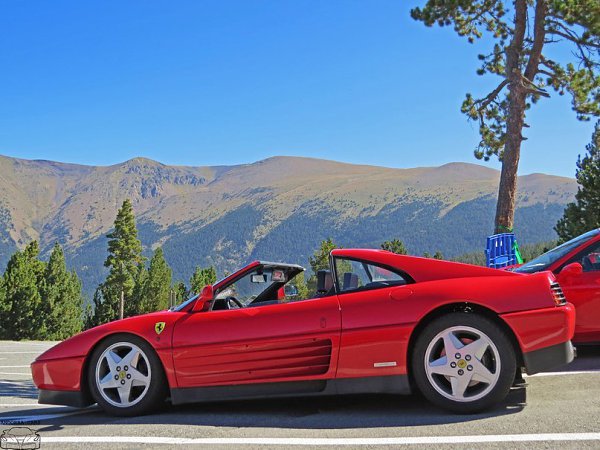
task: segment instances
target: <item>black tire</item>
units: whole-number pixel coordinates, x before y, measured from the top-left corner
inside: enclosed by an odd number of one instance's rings
[[[153,348],[144,340],[136,336],[127,334],[111,335],[99,344],[90,356],[87,372],[89,388],[93,398],[103,410],[109,414],[119,416],[135,416],[147,414],[155,410],[159,405],[165,401],[167,393],[167,384],[162,365]],[[130,387],[130,398],[140,391],[139,397],[132,401],[133,404],[116,405],[119,401],[117,388],[108,388],[101,394],[97,379],[97,370],[106,372],[108,362],[103,362],[97,368],[99,360],[107,349],[121,343],[131,345],[140,349],[145,357],[140,356],[140,361],[135,368],[132,364],[131,369],[127,366],[120,367],[118,372],[112,371],[110,378],[120,376],[119,383],[128,382],[127,378],[134,370],[138,373],[149,375],[149,381],[145,387],[135,386]],[[116,346],[115,351],[126,352],[127,346]],[[113,404],[109,401],[112,397]]]
[[[423,329],[416,340],[411,359],[411,370],[414,381],[423,395],[434,404],[453,412],[465,414],[478,412],[494,405],[505,399],[515,378],[517,362],[514,348],[504,330],[491,320],[481,315],[470,313],[457,312],[445,315],[434,320]],[[480,360],[471,354],[470,347],[462,352],[459,348],[453,355],[446,355],[444,336],[451,334],[459,339],[456,347],[469,341],[469,336],[476,336],[473,330],[483,334],[480,338],[483,346],[489,341],[494,345],[489,345]],[[493,384],[470,379],[485,373],[477,363],[483,364],[494,380]],[[455,387],[453,382],[467,386],[461,395],[461,387]],[[446,373],[432,373],[435,369]],[[431,364],[434,360],[439,364]]]

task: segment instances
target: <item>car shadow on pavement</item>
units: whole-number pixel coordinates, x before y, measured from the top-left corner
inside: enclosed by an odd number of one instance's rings
[[[37,399],[38,395],[38,391],[32,380],[8,380],[2,379],[4,380],[0,380],[0,400],[4,397],[13,397],[27,399]]]
[[[266,428],[297,429],[340,429],[415,426],[460,423],[521,412],[525,405],[525,388],[513,388],[506,401],[492,409],[481,413],[460,415],[450,413],[435,407],[418,395],[406,396],[384,395],[363,395],[336,397],[297,398],[238,401],[173,406],[167,403],[160,413],[144,416],[127,418],[108,416],[96,407],[90,409],[87,413],[51,419],[42,422],[43,427],[37,431],[48,431],[59,430],[65,426],[86,425],[165,425]]]
[[[564,366],[550,370],[553,372],[569,372],[587,370],[600,370],[600,345],[576,345],[577,357],[570,363]]]

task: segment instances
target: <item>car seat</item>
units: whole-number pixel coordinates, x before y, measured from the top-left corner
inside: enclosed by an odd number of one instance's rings
[[[333,280],[331,272],[327,270],[318,270],[317,273],[317,296],[321,297],[322,296],[330,295],[331,291],[333,291]]]
[[[346,291],[356,289],[358,288],[358,275],[354,273],[349,272],[345,273],[344,272],[343,285],[343,290]]]

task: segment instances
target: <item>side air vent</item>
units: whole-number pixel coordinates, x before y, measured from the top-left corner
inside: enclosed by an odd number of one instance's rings
[[[298,340],[246,343],[225,345],[205,346],[180,355],[177,359],[177,376],[180,383],[187,385],[214,385],[234,383],[238,384],[275,379],[316,376],[324,374],[330,369],[332,350],[332,342],[328,339],[299,339]]]
[[[559,283],[555,282],[550,285],[550,287],[554,297],[555,303],[558,306],[565,305],[567,301],[565,296]]]

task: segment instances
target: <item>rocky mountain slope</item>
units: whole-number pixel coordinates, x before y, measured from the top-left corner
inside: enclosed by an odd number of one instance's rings
[[[158,245],[162,246],[177,278],[187,280],[195,265],[215,264],[221,273],[254,258],[282,260],[304,264],[320,240],[330,236],[342,246],[376,246],[385,239],[401,238],[412,253],[441,251],[448,257],[483,248],[492,226],[499,172],[476,164],[454,163],[438,167],[395,169],[306,158],[276,157],[246,165],[210,167],[190,167],[168,166],[148,159],[138,158],[108,167],[95,167],[36,160],[32,161],[0,156],[0,267],[4,267],[11,253],[33,239],[39,239],[43,251],[48,251],[56,241],[64,244],[70,265],[79,272],[88,294],[104,276],[103,261],[106,255],[106,238],[123,198],[130,198],[134,205],[141,239],[148,254]],[[516,232],[521,243],[554,239],[552,228],[567,202],[572,200],[577,185],[573,179],[540,174],[520,176]]]

